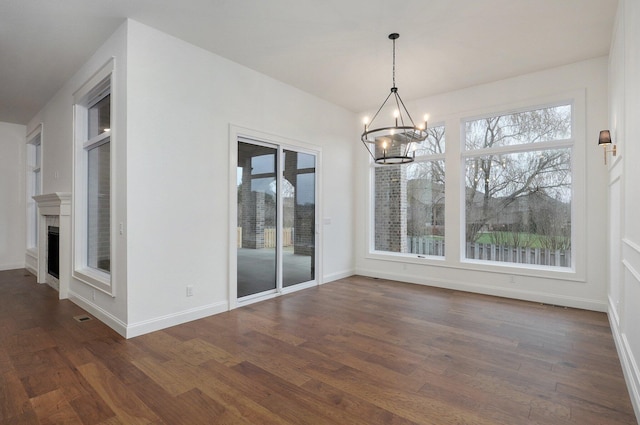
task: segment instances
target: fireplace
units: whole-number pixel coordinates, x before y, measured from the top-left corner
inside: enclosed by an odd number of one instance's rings
[[[59,266],[60,262],[59,255],[59,249],[60,245],[59,240],[60,231],[59,227],[55,226],[48,226],[47,231],[47,272],[55,278],[59,278]]]
[[[38,242],[37,282],[47,284],[58,291],[60,299],[65,299],[69,297],[69,285],[71,278],[70,266],[71,262],[71,193],[56,192],[42,195],[37,195],[33,197],[38,206]]]

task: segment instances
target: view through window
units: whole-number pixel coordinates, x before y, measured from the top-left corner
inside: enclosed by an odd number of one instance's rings
[[[528,266],[572,267],[572,155],[574,143],[572,131],[572,104],[565,103],[463,120],[461,124],[461,153],[445,152],[445,125],[429,128],[429,137],[415,148],[415,161],[409,164],[380,166],[373,165],[374,196],[373,203],[373,247],[376,252],[441,257],[445,255],[445,234],[448,225],[460,225],[461,243],[456,247],[462,260],[508,263]],[[460,219],[445,224],[445,193],[461,200],[464,210]],[[445,179],[445,159],[462,163],[460,187],[452,187]]]
[[[375,251],[382,251],[423,255],[444,256],[444,236],[445,164],[444,160],[445,138],[444,126],[430,127],[428,138],[415,148],[415,161],[407,164],[378,166],[374,167],[375,189]]]
[[[465,258],[470,259],[564,267],[571,267],[571,203],[572,191],[571,158],[572,149],[571,138],[571,105],[562,105],[533,110],[466,121],[464,125],[465,157]]]

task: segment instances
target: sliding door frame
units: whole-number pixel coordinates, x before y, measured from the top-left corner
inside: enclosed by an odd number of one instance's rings
[[[229,197],[228,201],[229,211],[228,292],[229,296],[228,301],[230,310],[241,306],[276,297],[280,295],[304,289],[322,284],[322,237],[320,230],[322,205],[321,176],[322,151],[320,147],[295,140],[231,124],[229,128]],[[277,184],[278,190],[277,215],[277,244],[276,263],[277,274],[275,291],[270,291],[238,300],[237,285],[237,246],[238,242],[237,231],[237,182],[238,142],[250,143],[254,142],[259,145],[272,146],[277,148]],[[314,280],[286,287],[283,286],[282,235],[283,206],[281,200],[283,173],[282,157],[285,150],[294,151],[314,155],[316,159],[315,170],[315,250],[314,255],[315,261]]]

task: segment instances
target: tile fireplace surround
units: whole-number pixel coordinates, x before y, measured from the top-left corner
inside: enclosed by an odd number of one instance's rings
[[[71,272],[71,193],[66,193],[57,192],[48,194],[34,196],[33,199],[37,202],[38,212],[38,244],[37,283],[46,283],[58,290],[60,299],[68,298],[69,287]],[[48,274],[47,269],[47,255],[48,251],[47,242],[47,225],[59,225],[59,277],[57,280]]]

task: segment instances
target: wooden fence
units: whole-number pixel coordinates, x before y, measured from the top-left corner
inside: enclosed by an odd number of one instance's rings
[[[264,248],[276,248],[276,228],[264,228]],[[293,242],[294,228],[284,228],[282,238],[283,236],[283,247],[292,246]],[[238,248],[242,247],[242,227],[237,227],[237,246]]]
[[[473,243],[466,243],[466,254],[467,258],[527,264],[543,265],[561,267],[571,267],[571,250],[553,250],[542,248],[528,248],[520,247],[500,246],[491,244]]]
[[[541,248],[530,248],[506,246],[480,243],[466,243],[466,259],[473,259],[528,264],[543,265],[561,267],[571,267],[571,250],[552,250]],[[444,255],[444,241],[440,239],[435,239],[428,237],[414,237],[408,236],[408,242],[410,253],[421,255],[433,255],[440,256]]]
[[[440,239],[434,239],[430,237],[415,237],[409,236],[407,237],[410,253],[425,255],[444,256],[444,240]]]

